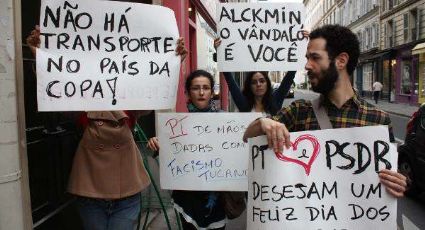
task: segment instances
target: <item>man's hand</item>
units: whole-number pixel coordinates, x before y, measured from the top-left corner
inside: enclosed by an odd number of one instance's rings
[[[387,191],[392,195],[397,198],[403,197],[407,187],[407,184],[406,177],[400,173],[385,169],[384,169],[379,172],[379,174],[380,182],[384,185]]]
[[[247,129],[244,134],[243,140],[246,142],[248,138],[249,138],[265,134],[267,138],[269,148],[273,148],[273,151],[278,152],[282,152],[284,143],[286,148],[290,148],[291,146],[289,131],[287,129],[284,124],[280,123],[268,118],[260,118],[251,123]]]

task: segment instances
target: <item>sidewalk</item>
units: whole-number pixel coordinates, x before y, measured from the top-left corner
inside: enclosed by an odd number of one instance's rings
[[[387,101],[381,101],[383,100],[378,101],[378,104],[375,104],[374,100],[370,99],[364,98],[366,101],[385,111],[389,113],[394,114],[401,116],[409,117],[410,118],[414,112],[418,111],[419,106],[412,106],[407,104],[397,103],[391,103]]]
[[[412,114],[418,110],[419,106],[412,106],[407,104],[392,102],[394,103],[391,103],[386,100],[379,100],[377,105],[372,98],[362,97],[364,99],[369,103],[375,106],[380,109],[384,110],[388,113],[395,114],[401,116],[407,117],[411,118]],[[297,89],[296,91],[301,93],[307,95],[306,100],[312,100],[315,96],[312,95],[318,95],[318,94],[310,90],[301,89]],[[300,98],[296,98],[294,99],[298,99]]]

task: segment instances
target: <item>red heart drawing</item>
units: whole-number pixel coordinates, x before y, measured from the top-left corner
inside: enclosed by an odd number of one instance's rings
[[[309,175],[311,167],[316,158],[320,151],[320,145],[316,137],[308,134],[306,134],[298,137],[293,143],[291,142],[292,147],[296,152],[298,144],[302,141],[306,140],[310,141],[313,145],[313,153],[310,158],[307,164],[300,160],[289,157],[290,156],[286,156],[281,152],[275,152],[276,157],[280,160],[282,161],[286,161],[291,162],[297,164],[301,166],[305,169],[306,174]]]

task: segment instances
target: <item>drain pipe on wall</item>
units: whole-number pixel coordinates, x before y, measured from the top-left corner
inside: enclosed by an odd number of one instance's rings
[[[27,230],[32,229],[32,223],[30,202],[29,187],[26,147],[24,100],[23,93],[24,89],[23,78],[23,74],[21,34],[21,0],[0,0],[0,230],[6,229]]]

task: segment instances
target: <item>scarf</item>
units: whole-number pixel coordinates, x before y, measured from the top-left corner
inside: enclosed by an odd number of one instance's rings
[[[210,100],[209,103],[208,107],[204,109],[200,109],[198,108],[191,102],[188,103],[187,106],[189,112],[218,112],[219,110],[217,109],[215,104],[213,100]]]

